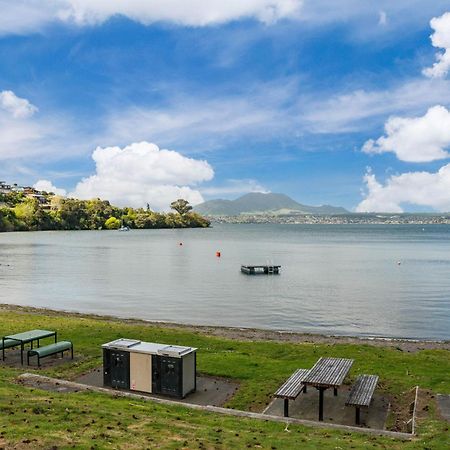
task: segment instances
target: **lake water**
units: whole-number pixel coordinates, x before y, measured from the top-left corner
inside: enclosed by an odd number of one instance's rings
[[[264,328],[328,334],[443,339],[450,339],[450,226],[442,225],[229,225],[215,225],[210,229],[57,232],[0,233],[0,303],[5,303],[182,323]],[[240,273],[240,264],[263,264],[268,263],[281,264],[281,275],[249,276]],[[222,256],[216,258],[216,251],[220,251]]]

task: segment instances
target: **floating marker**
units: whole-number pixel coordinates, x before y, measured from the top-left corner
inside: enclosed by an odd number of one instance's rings
[[[220,251],[216,251],[216,257],[221,257],[221,252]]]

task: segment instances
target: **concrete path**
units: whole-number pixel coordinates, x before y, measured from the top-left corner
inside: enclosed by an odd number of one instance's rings
[[[183,403],[191,403],[199,405],[203,405],[222,406],[232,397],[239,387],[238,383],[223,378],[213,377],[197,376],[197,389],[195,393],[190,394],[184,399],[176,399]],[[88,385],[88,386],[103,387],[103,375],[102,368],[98,368],[77,378],[75,382]],[[167,397],[154,394],[140,393],[139,394],[155,398],[167,398]],[[114,393],[118,390],[111,389]]]
[[[443,417],[445,419],[450,422],[450,395],[438,394],[437,395],[437,401],[440,413]]]
[[[293,418],[287,418],[271,415],[237,410],[207,405],[198,405],[160,398],[150,397],[126,391],[111,390],[100,387],[96,387],[64,380],[56,379],[35,374],[25,373],[18,377],[18,381],[22,384],[37,387],[36,382],[47,383],[52,383],[60,387],[65,387],[73,391],[93,391],[105,394],[128,398],[133,398],[153,402],[170,406],[171,405],[183,406],[190,409],[197,410],[230,416],[277,422],[288,424],[298,424],[306,426],[327,429],[336,429],[348,432],[355,432],[372,435],[379,435],[401,440],[411,440],[415,435],[403,433],[379,430],[312,421]]]

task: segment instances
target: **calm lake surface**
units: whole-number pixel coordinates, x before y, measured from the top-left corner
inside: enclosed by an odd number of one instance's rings
[[[0,303],[5,303],[181,323],[252,327],[328,334],[443,339],[450,339],[450,225],[233,225],[216,225],[209,229],[55,232],[0,233]],[[278,276],[249,276],[240,273],[240,264],[263,264],[267,263],[281,264],[283,272]],[[216,258],[216,251],[221,251],[221,258]]]

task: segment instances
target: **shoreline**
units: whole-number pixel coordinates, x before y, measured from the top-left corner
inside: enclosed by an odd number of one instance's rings
[[[428,340],[385,337],[366,337],[350,336],[328,335],[279,330],[271,330],[252,328],[185,324],[162,321],[153,321],[134,318],[125,318],[114,316],[52,309],[1,303],[0,311],[6,311],[27,314],[61,316],[85,318],[94,318],[98,320],[140,325],[145,326],[178,329],[229,339],[245,341],[267,341],[310,344],[364,344],[379,347],[392,347],[401,351],[412,352],[435,349],[442,350],[450,350],[450,340]]]

